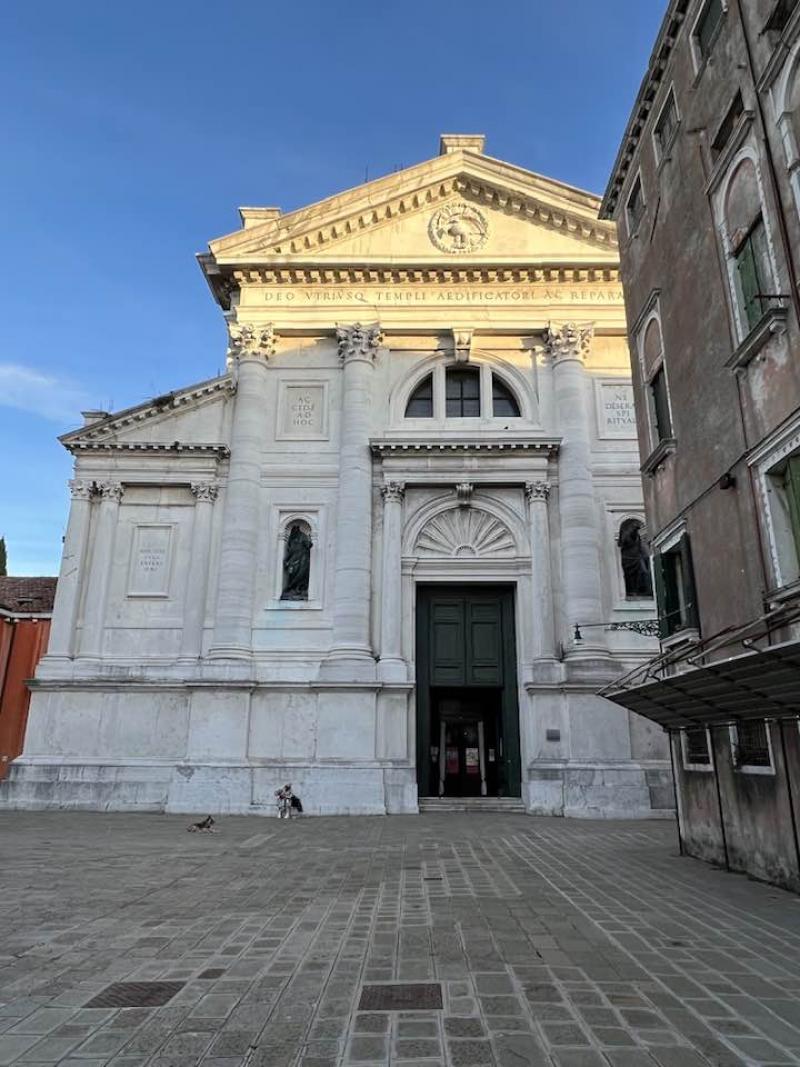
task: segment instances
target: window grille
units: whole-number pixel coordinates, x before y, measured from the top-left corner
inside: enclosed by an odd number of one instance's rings
[[[685,760],[687,764],[709,766],[711,762],[711,755],[708,740],[708,735],[705,728],[690,728],[685,730]]]
[[[746,766],[771,767],[771,755],[770,751],[767,724],[763,721],[753,721],[737,724],[736,729],[735,762],[737,766],[742,767]]]

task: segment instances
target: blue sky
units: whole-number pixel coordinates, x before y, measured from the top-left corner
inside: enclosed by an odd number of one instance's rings
[[[440,132],[484,132],[489,154],[601,193],[665,8],[665,0],[515,0],[388,4],[379,0],[240,1],[236,6],[186,0],[121,2],[36,0],[6,8],[0,45],[0,136],[5,158],[0,173],[5,280],[0,291],[0,448],[5,459],[0,487],[0,534],[7,537],[10,574],[56,574],[68,507],[70,459],[55,437],[79,424],[81,407],[119,408],[214,375],[224,363],[224,326],[193,257],[210,239],[238,228],[238,205],[297,207],[436,154]]]

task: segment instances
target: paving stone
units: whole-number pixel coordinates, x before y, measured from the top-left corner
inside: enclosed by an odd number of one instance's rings
[[[455,1040],[447,1042],[447,1051],[449,1064],[453,1067],[482,1067],[496,1063],[491,1046],[488,1041],[484,1041],[465,1039],[467,1040]]]
[[[9,1064],[20,1056],[39,1040],[39,1036],[35,1035],[11,1034],[0,1035],[0,1064],[4,1065]]]

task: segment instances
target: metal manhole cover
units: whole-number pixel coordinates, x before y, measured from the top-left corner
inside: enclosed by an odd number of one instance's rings
[[[439,1010],[443,1008],[441,983],[403,983],[401,984],[383,984],[367,985],[363,987],[358,1009],[362,1011],[396,1011]]]
[[[117,982],[108,986],[83,1007],[89,1008],[158,1007],[166,1004],[185,986],[184,982],[171,981],[154,982]]]

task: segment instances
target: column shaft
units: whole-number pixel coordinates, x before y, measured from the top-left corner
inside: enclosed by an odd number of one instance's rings
[[[592,328],[568,324],[557,330],[549,330],[549,345],[553,361],[554,389],[559,431],[563,439],[559,457],[559,502],[565,623],[571,629],[576,624],[602,624],[602,590],[595,501],[591,464],[590,413],[587,402],[588,377],[583,361],[592,337]],[[602,625],[594,625],[585,630],[581,653],[607,654]]]
[[[223,658],[248,658],[252,653],[252,629],[254,580],[259,534],[263,521],[261,510],[261,471],[267,409],[267,365],[265,356],[243,352],[238,362],[238,378],[231,434],[231,451],[224,503],[214,634],[210,657]]]
[[[212,526],[213,508],[217,493],[216,485],[208,483],[192,484],[191,489],[196,498],[192,535],[191,556],[187,581],[180,655],[182,659],[193,660],[199,658],[202,652],[202,642],[206,608]]]
[[[382,680],[403,681],[407,679],[406,665],[402,657],[402,578],[401,574],[402,502],[405,488],[399,483],[388,483],[381,489],[384,503],[383,512],[381,615],[380,675]]]
[[[380,338],[378,327],[365,328],[358,325],[336,330],[343,365],[340,470],[336,520],[333,629],[333,643],[322,674],[327,677],[361,679],[375,676],[370,638],[371,551],[372,541],[372,469],[369,441],[371,390],[374,357]]]
[[[72,500],[65,538],[49,636],[47,656],[53,658],[69,658],[73,656],[75,644],[75,632],[85,565],[91,510],[92,484],[87,482],[73,481],[70,485]]]
[[[555,659],[555,642],[550,541],[548,507],[550,485],[544,481],[525,486],[529,504],[532,571],[532,598],[535,615],[533,627],[533,659]]]
[[[89,571],[87,590],[83,608],[83,622],[79,655],[86,658],[101,658],[102,646],[109,583],[115,543],[120,501],[123,493],[122,485],[114,483],[103,483],[98,486],[100,500],[95,509],[96,529]]]

